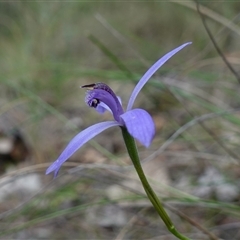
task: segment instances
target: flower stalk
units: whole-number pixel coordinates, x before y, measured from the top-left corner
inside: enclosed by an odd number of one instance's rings
[[[161,218],[167,227],[169,231],[179,239],[184,240],[188,240],[190,239],[178,232],[164,208],[161,202],[151,187],[145,175],[141,165],[140,161],[136,144],[134,138],[130,135],[125,127],[121,127],[122,133],[127,150],[130,157],[132,161],[136,171],[140,179],[146,193],[149,199]]]
[[[107,84],[101,82],[80,86],[87,90],[85,98],[85,101],[88,106],[94,108],[98,113],[103,113],[107,110],[113,114],[114,121],[106,121],[95,124],[78,133],[69,143],[57,159],[50,165],[46,171],[46,175],[54,171],[54,177],[57,177],[59,171],[63,163],[69,159],[77,150],[90,140],[108,128],[118,126],[121,128],[124,140],[130,157],[145,190],[146,194],[170,232],[178,238],[182,240],[188,240],[188,238],[178,232],[172,222],[159,199],[149,184],[141,166],[136,145],[134,139],[137,139],[140,143],[146,147],[149,147],[155,135],[155,124],[150,114],[143,109],[139,108],[132,109],[136,98],[143,87],[159,68],[173,56],[182,49],[192,42],[188,42],[174,49],[166,54],[154,63],[145,73],[141,78],[135,87],[131,95],[127,105],[126,111],[123,110],[121,100]]]

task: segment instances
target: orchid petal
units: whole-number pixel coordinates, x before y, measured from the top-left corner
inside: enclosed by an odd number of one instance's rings
[[[188,42],[178,47],[166,54],[161,58],[154,64],[149,68],[147,72],[143,75],[134,89],[129,100],[127,108],[127,111],[131,109],[138,94],[141,90],[143,87],[156,71],[167,61],[174,55],[183,48],[188,45],[192,43],[190,42]]]
[[[51,165],[49,167],[46,171],[46,175],[53,171],[55,171],[54,177],[56,177],[59,170],[62,164],[71,156],[82,146],[87,142],[103,131],[111,127],[120,125],[118,122],[114,121],[108,121],[99,123],[93,125],[77,134],[70,142],[56,161]]]
[[[122,106],[122,101],[120,96],[117,96],[117,98],[121,106]]]
[[[100,102],[96,108],[96,111],[101,114],[103,114],[106,110],[110,112],[111,114],[112,112],[112,111],[104,102]],[[122,102],[120,97],[118,95],[117,98],[120,104],[122,105]]]
[[[86,95],[85,100],[86,103],[91,107],[97,108],[96,107],[100,102],[104,103],[111,109],[114,119],[119,122],[119,116],[124,112],[122,106],[114,92],[111,93],[107,91],[104,89],[96,89],[92,90],[89,90]],[[100,106],[103,107],[103,105]]]
[[[101,102],[96,106],[98,107],[95,108],[98,113],[102,114],[107,110],[111,112],[112,113],[111,109],[105,104],[106,103]]]
[[[149,114],[149,113],[142,109],[135,109],[128,111],[121,115],[121,119],[122,118],[129,133],[135,138],[141,142],[144,146],[149,147],[155,134],[155,126],[152,118]]]

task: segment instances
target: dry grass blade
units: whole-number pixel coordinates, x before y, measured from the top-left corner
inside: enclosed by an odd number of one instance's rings
[[[218,238],[212,233],[205,228],[201,225],[199,224],[195,221],[194,221],[186,215],[174,208],[168,205],[165,205],[165,207],[166,207],[173,212],[179,216],[187,221],[192,225],[194,226],[209,237],[209,239],[213,240],[217,240],[220,238]]]
[[[149,161],[155,158],[167,149],[173,142],[178,137],[185,131],[189,128],[199,123],[200,122],[205,121],[209,119],[218,117],[224,115],[239,111],[240,111],[240,109],[233,109],[219,113],[212,113],[203,115],[199,117],[194,118],[193,120],[187,123],[181,127],[167,140],[162,144],[160,148],[148,157],[143,160],[142,163]]]
[[[202,14],[206,16],[223,25],[234,32],[240,36],[240,28],[235,24],[231,22],[231,21],[224,17],[212,10],[206,7],[202,6],[201,9]],[[186,1],[181,1],[169,0],[169,2],[177,3],[178,4],[189,8],[193,10],[197,11],[196,5],[194,2]]]
[[[239,83],[240,83],[240,77],[233,67],[232,66],[224,55],[220,48],[219,48],[217,43],[206,23],[205,19],[201,11],[200,10],[200,6],[198,1],[196,1],[197,6],[197,10],[202,20],[204,27],[206,30],[215,48],[222,59],[226,65],[236,78]]]

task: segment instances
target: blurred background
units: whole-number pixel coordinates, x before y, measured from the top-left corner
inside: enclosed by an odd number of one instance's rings
[[[0,239],[173,239],[145,195],[126,152],[120,130],[116,128],[105,131],[84,146],[65,163],[56,179],[45,175],[45,170],[59,155],[66,145],[78,132],[95,123],[113,119],[109,113],[99,115],[84,103],[85,91],[78,86],[98,82],[105,82],[120,96],[125,108],[132,90],[139,79],[154,62],[170,50],[188,41],[194,42],[178,53],[159,70],[139,94],[134,106],[146,109],[154,118],[157,133],[152,144],[147,150],[139,144],[139,152],[147,175],[153,187],[164,204],[176,227],[191,239],[240,239],[240,182],[239,151],[240,137],[240,87],[239,76],[240,53],[239,49],[240,27],[240,2],[201,2],[201,12],[218,46],[236,73],[231,72],[216,50],[204,26],[194,1],[132,1],[106,1],[46,2],[30,1],[0,3],[0,163]]]

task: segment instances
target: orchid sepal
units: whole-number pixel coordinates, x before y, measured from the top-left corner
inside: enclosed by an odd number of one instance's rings
[[[190,42],[186,42],[188,43],[183,44],[169,52],[162,57],[148,69],[146,73],[144,74],[135,87],[130,97],[127,108],[127,111],[131,109],[132,109],[133,105],[138,94],[141,90],[143,87],[153,75],[159,68],[173,56],[182,49],[188,45],[192,43]]]
[[[128,111],[123,114],[120,116],[123,120],[124,124],[131,136],[132,136],[140,142],[146,147],[149,147],[152,141],[155,134],[155,125],[152,118],[148,112],[142,109],[134,109],[129,111]]]
[[[105,121],[107,122],[103,122],[95,124],[87,128],[79,133],[72,139],[56,161],[51,164],[46,171],[46,175],[54,171],[54,177],[56,177],[60,168],[64,162],[70,158],[75,152],[87,142],[105,130],[111,127],[116,126],[120,126],[119,122],[113,121]]]

